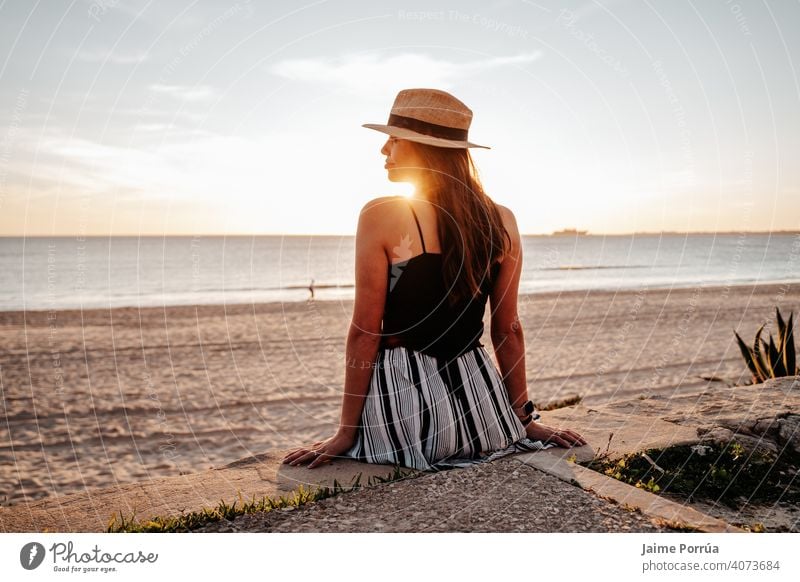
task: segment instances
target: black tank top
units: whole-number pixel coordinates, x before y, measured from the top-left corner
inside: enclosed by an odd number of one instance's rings
[[[448,304],[447,293],[442,274],[442,253],[428,253],[416,213],[409,204],[419,231],[423,253],[410,259],[389,265],[388,282],[380,349],[401,346],[420,351],[437,358],[449,361],[478,346],[483,346],[480,340],[484,330],[483,317],[487,300],[500,264],[495,262],[491,270],[491,278],[484,279],[479,297],[452,307]]]

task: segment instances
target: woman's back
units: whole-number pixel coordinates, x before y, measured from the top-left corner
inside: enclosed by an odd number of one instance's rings
[[[375,226],[384,249],[393,260],[388,261],[387,284],[381,339],[354,444],[343,455],[372,463],[394,463],[420,469],[463,467],[497,458],[519,451],[537,450],[555,445],[526,439],[526,430],[513,410],[503,379],[480,340],[484,328],[483,320],[487,299],[492,299],[494,309],[517,296],[505,289],[515,278],[508,271],[517,267],[503,255],[490,270],[490,277],[480,283],[480,292],[474,298],[452,305],[447,300],[449,291],[442,272],[443,249],[439,246],[437,216],[428,200],[407,200],[395,197],[378,200],[376,205],[382,207],[381,219]],[[518,249],[519,238],[512,215],[506,209],[498,208],[503,219],[503,226],[511,229],[512,249]],[[500,310],[515,314],[515,308],[507,307]],[[492,318],[492,336],[494,341],[496,322]]]
[[[442,276],[442,264],[443,256],[438,239],[435,207],[424,200],[404,200],[398,196],[400,202],[393,213],[397,223],[388,227],[389,232],[402,244],[393,247],[393,256],[389,266],[387,291],[381,342],[381,347],[406,346],[443,360],[451,360],[478,346],[484,346],[480,341],[484,331],[483,318],[486,304],[501,264],[495,262],[488,277],[481,282],[481,291],[476,298],[453,305],[448,302],[449,290]],[[418,238],[404,231],[412,217]]]

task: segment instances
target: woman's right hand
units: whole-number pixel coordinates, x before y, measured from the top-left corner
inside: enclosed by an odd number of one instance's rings
[[[587,444],[585,439],[579,434],[572,430],[555,428],[536,422],[530,422],[526,428],[526,433],[527,437],[533,440],[539,440],[545,443],[552,442],[561,447],[568,448],[575,446],[581,446]]]

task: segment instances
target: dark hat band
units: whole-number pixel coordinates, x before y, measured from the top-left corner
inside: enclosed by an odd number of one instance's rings
[[[387,125],[411,130],[426,135],[433,137],[461,141],[467,141],[468,135],[468,130],[449,127],[395,114],[390,114]]]

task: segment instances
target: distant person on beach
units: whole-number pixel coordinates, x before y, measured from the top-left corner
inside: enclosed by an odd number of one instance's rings
[[[433,89],[407,89],[398,93],[386,125],[363,124],[389,136],[381,150],[390,182],[411,182],[417,187],[413,197],[388,196],[374,199],[363,206],[357,226],[355,301],[346,347],[346,374],[339,426],[333,437],[290,451],[282,462],[295,465],[309,462],[309,469],[339,457],[426,470],[467,466],[492,460],[515,452],[587,444],[577,432],[542,425],[527,391],[524,338],[516,307],[522,262],[521,240],[513,212],[493,202],[484,191],[468,148],[481,146],[467,141],[473,111],[449,93]],[[499,370],[480,341],[484,331],[483,317],[487,299],[491,308],[491,338]]]
[[[310,298],[308,299],[314,299],[314,279],[312,279],[310,284],[308,288],[310,292]]]

